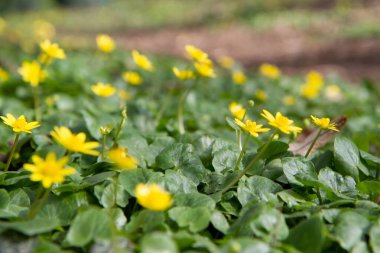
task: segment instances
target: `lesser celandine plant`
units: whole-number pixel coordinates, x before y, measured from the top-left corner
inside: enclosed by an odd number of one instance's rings
[[[36,121],[31,122],[27,122],[27,121],[24,115],[19,116],[21,117],[16,118],[11,114],[7,114],[6,117],[2,116],[1,117],[4,123],[5,124],[12,128],[13,132],[17,133],[16,134],[8,159],[6,165],[4,169],[6,171],[8,171],[10,165],[14,154],[16,149],[20,134],[23,132],[27,133],[31,133],[31,130],[40,126],[40,123]]]

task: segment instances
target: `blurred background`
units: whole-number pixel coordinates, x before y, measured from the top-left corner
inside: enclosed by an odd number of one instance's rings
[[[6,40],[20,45],[25,52],[32,51],[38,41],[44,38],[50,38],[61,43],[63,47],[77,49],[96,47],[94,37],[100,33],[109,34],[117,41],[117,48],[127,50],[135,48],[147,53],[183,57],[183,46],[190,43],[206,51],[214,58],[227,55],[233,57],[249,69],[254,69],[263,62],[275,63],[288,74],[303,74],[312,68],[326,74],[336,74],[353,82],[364,80],[380,81],[380,0],[206,0],[38,0],[0,0],[0,32]]]

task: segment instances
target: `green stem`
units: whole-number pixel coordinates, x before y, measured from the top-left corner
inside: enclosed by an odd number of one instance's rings
[[[122,118],[119,125],[118,125],[115,136],[114,141],[113,147],[117,147],[118,146],[118,142],[120,135],[120,133],[125,121],[125,117],[122,117]]]
[[[187,97],[190,92],[191,87],[189,87],[181,96],[180,98],[177,112],[178,124],[179,131],[181,135],[185,133],[186,132],[185,130],[183,114],[185,103]]]
[[[222,194],[229,190],[232,187],[249,171],[258,160],[264,153],[273,139],[276,133],[277,132],[273,133],[273,134],[270,139],[265,145],[254,158],[240,174],[230,183],[221,191]]]
[[[40,122],[41,120],[41,119],[40,102],[38,86],[34,87],[32,87],[34,100],[35,119]]]
[[[106,134],[103,134],[102,139],[102,146],[101,155],[101,159],[104,160],[105,158],[105,148],[106,138]]]
[[[243,157],[246,147],[247,146],[250,135],[249,132],[247,132],[246,137],[243,144],[242,148],[237,161],[234,168],[234,171],[238,170],[239,165]]]
[[[305,153],[305,158],[307,158],[310,153],[316,142],[320,136],[322,132],[322,129],[319,129],[318,133],[311,144],[308,150],[307,151],[306,155]]]
[[[29,220],[33,219],[40,210],[45,202],[47,198],[51,188],[50,187],[48,188],[44,188],[41,194],[38,195],[30,209],[30,210],[28,214],[28,220]]]
[[[17,133],[12,147],[11,152],[8,158],[4,171],[8,171],[9,167],[15,152],[17,145],[19,139],[20,133]]]

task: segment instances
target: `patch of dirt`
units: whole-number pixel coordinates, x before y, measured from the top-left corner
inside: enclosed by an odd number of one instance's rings
[[[208,52],[213,59],[225,55],[232,57],[249,69],[255,68],[265,61],[280,66],[285,73],[292,74],[302,74],[312,69],[320,71],[325,74],[337,74],[348,80],[355,82],[368,79],[380,82],[380,39],[348,39],[332,40],[327,36],[315,36],[287,28],[276,28],[270,31],[260,32],[247,27],[234,25],[214,28],[167,29],[152,31],[133,31],[114,35],[125,49],[136,49],[146,52],[180,57],[184,57],[184,45],[192,44]]]

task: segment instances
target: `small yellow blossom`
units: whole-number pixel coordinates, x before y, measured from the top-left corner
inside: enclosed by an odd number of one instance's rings
[[[189,70],[180,70],[176,67],[172,67],[174,68],[172,70],[174,74],[178,79],[183,80],[193,79],[195,76],[193,71]]]
[[[92,84],[91,89],[97,96],[106,97],[112,96],[116,91],[116,88],[110,84],[98,83],[97,83],[93,85]]]
[[[335,84],[332,84],[327,86],[324,93],[325,97],[331,101],[341,101],[343,99],[343,95],[341,90],[339,86]]]
[[[322,129],[329,129],[335,131],[339,131],[336,127],[336,123],[330,123],[330,119],[328,118],[318,118],[312,115],[311,114],[311,118],[314,124]]]
[[[323,86],[324,82],[324,78],[323,75],[316,71],[311,71],[307,74],[306,78],[306,82],[311,85],[314,86],[320,87]]]
[[[46,71],[43,70],[38,62],[36,61],[29,62],[25,61],[26,62],[23,62],[21,67],[18,70],[18,72],[22,77],[24,81],[29,83],[34,87],[39,85],[39,84],[47,75]]]
[[[263,132],[267,132],[271,130],[268,128],[262,128],[263,125],[261,124],[257,124],[257,123],[253,121],[248,120],[247,119],[245,123],[240,120],[236,118],[235,119],[235,123],[243,129],[251,134],[252,136],[257,137],[258,137],[259,133]]]
[[[156,211],[163,211],[167,209],[171,206],[173,201],[170,193],[169,193],[156,184],[143,184],[141,183],[136,186],[135,192],[137,200],[138,203],[145,208]]]
[[[52,184],[58,183],[62,183],[64,181],[64,177],[76,173],[75,169],[71,168],[64,168],[67,163],[68,163],[69,159],[67,156],[57,160],[55,153],[51,152],[47,155],[45,160],[37,155],[33,155],[32,158],[33,164],[24,164],[24,168],[32,173],[31,178],[30,176],[31,181],[41,181],[44,188],[50,188]]]
[[[64,50],[62,48],[61,49],[57,43],[51,43],[50,40],[45,40],[39,44],[42,51],[41,60],[41,62],[46,63],[47,63],[52,59],[56,58],[57,59],[65,59],[66,57]]]
[[[99,155],[99,151],[93,150],[98,147],[100,143],[96,142],[86,142],[86,134],[82,132],[77,134],[73,134],[69,128],[65,127],[59,127],[55,126],[53,131],[50,132],[53,138],[60,144],[65,148],[70,151],[82,153],[95,156]]]
[[[33,34],[35,38],[37,41],[41,41],[47,39],[51,39],[55,34],[55,29],[54,25],[47,21],[46,20],[38,19],[33,22]]]
[[[8,113],[6,116],[7,117],[1,116],[0,117],[6,125],[10,126],[15,133],[23,132],[30,133],[31,133],[31,130],[40,126],[39,122],[35,121],[31,122],[27,122],[25,117],[26,116],[22,115],[16,119],[13,115]]]
[[[102,135],[107,135],[112,131],[112,127],[108,124],[104,125],[106,126],[101,126],[99,129]]]
[[[222,67],[226,69],[231,69],[234,64],[235,64],[234,60],[231,57],[225,56],[218,58],[218,64]]]
[[[287,106],[291,106],[295,104],[296,103],[296,99],[295,97],[291,95],[286,95],[288,96],[284,96],[282,100],[282,103]]]
[[[145,55],[141,54],[136,50],[133,50],[132,52],[132,56],[133,60],[137,66],[145,70],[149,71],[153,71],[153,66],[151,62]]]
[[[264,110],[261,114],[261,116],[268,120],[269,125],[270,125],[278,129],[282,132],[286,134],[295,133],[300,133],[302,130],[302,128],[292,125],[293,124],[293,120],[291,120],[288,118],[284,116],[279,112],[278,111],[274,117],[270,112],[266,111],[268,110]]]
[[[96,40],[97,46],[100,51],[107,53],[109,53],[113,51],[115,47],[115,43],[113,39],[108,35],[104,34],[99,34],[101,35],[97,35]]]
[[[267,100],[267,94],[264,90],[260,89],[258,89],[255,93],[255,97],[259,100],[263,102]]]
[[[234,83],[238,85],[242,85],[246,83],[247,79],[246,74],[245,76],[244,72],[240,71],[234,71],[232,74],[232,79]]]
[[[276,66],[271,64],[265,63],[266,64],[262,64],[259,69],[260,73],[264,76],[271,79],[277,79],[281,74],[281,73],[280,69]]]
[[[209,60],[208,58],[208,54],[199,49],[192,45],[186,45],[185,48],[186,51],[188,56],[193,60],[199,63],[202,63]]]
[[[315,99],[320,93],[320,87],[311,85],[312,84],[306,83],[302,85],[300,89],[301,89],[301,95],[306,98],[310,100]]]
[[[124,80],[128,83],[132,85],[140,85],[143,81],[143,79],[139,73],[132,71],[125,71],[122,76]]]
[[[132,156],[128,154],[128,151],[129,150],[118,147],[120,148],[115,148],[109,151],[108,156],[109,159],[116,164],[119,168],[124,169],[135,169],[138,165],[138,161]]]
[[[229,106],[229,109],[232,115],[236,118],[242,121],[246,114],[246,110],[242,105],[235,102],[231,102]]]
[[[215,77],[215,73],[211,62],[207,62],[203,63],[196,62],[195,64],[194,62],[194,66],[199,74],[204,77],[209,78],[213,78]]]
[[[4,82],[8,80],[9,78],[9,73],[2,68],[0,66],[0,82]]]

